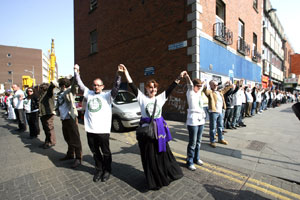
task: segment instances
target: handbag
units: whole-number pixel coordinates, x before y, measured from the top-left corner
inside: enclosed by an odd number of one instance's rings
[[[149,126],[144,126],[140,125],[136,130],[136,136],[137,140],[146,139],[148,139],[152,140],[156,139],[155,128],[153,120],[156,109],[156,105],[157,101],[156,99],[155,102],[153,112],[151,116],[151,120],[150,121]]]

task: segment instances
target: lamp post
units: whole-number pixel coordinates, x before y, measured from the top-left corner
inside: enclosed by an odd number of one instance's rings
[[[23,71],[31,73],[34,81],[35,77],[34,79],[34,67],[33,65],[33,70],[32,71],[24,69],[26,70]],[[34,85],[35,80],[33,83],[33,87]]]

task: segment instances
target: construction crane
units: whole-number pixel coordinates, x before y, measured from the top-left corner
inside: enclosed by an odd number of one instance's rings
[[[49,58],[50,61],[48,75],[48,81],[49,83],[55,79],[55,75],[56,63],[56,59],[54,47],[54,39],[52,39],[51,46],[51,50]]]

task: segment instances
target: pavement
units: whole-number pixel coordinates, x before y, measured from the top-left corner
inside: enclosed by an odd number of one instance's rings
[[[28,139],[28,132],[18,133],[13,130],[17,128],[16,123],[5,119],[4,112],[0,110],[0,199],[58,199],[170,199],[300,199],[300,160],[299,137],[300,123],[291,110],[291,104],[286,104],[276,108],[267,110],[262,114],[244,120],[248,127],[228,131],[225,135],[225,140],[230,141],[228,145],[217,145],[217,149],[209,147],[208,126],[205,127],[200,155],[201,159],[205,162],[203,166],[198,166],[196,171],[189,171],[185,165],[185,159],[188,136],[184,123],[172,121],[167,121],[173,137],[170,143],[171,148],[184,173],[184,177],[157,191],[151,191],[147,190],[138,147],[136,143],[134,129],[123,133],[111,133],[110,145],[113,156],[112,175],[108,182],[100,182],[96,183],[92,181],[94,169],[92,155],[88,147],[83,124],[79,125],[83,150],[83,164],[74,170],[70,168],[72,161],[59,161],[65,154],[67,147],[62,135],[60,118],[55,117],[55,129],[57,140],[57,145],[50,149],[42,149],[38,147],[45,138],[42,130],[38,139]]]

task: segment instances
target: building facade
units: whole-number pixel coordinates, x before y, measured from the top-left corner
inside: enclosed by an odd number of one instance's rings
[[[93,80],[98,77],[102,79],[107,88],[111,89],[118,63],[124,63],[129,70],[136,85],[144,92],[144,84],[148,79],[155,78],[160,84],[160,91],[166,89],[182,70],[187,70],[193,78],[200,78],[208,82],[213,79],[219,82],[224,82],[231,79],[233,81],[244,78],[247,85],[261,84],[265,77],[262,77],[262,52],[267,55],[268,41],[263,39],[267,33],[264,32],[265,11],[263,0],[247,0],[243,1],[237,0],[211,0],[203,1],[197,0],[175,1],[121,1],[117,2],[95,0],[85,1],[74,0],[74,27],[75,49],[75,62],[81,66],[81,77],[87,86],[91,85]],[[185,95],[186,89],[184,80],[173,92],[164,108],[165,118],[184,120],[186,113],[187,104]],[[282,70],[283,53],[282,46],[276,43],[276,47],[273,53],[281,60],[281,65],[275,69]],[[284,75],[274,70],[265,72],[267,79],[271,73],[271,77],[279,81],[284,79],[276,75]],[[265,56],[265,62],[269,65],[275,65],[272,60]],[[271,47],[275,44],[273,39]]]
[[[6,90],[11,88],[12,84],[17,84],[22,86],[22,76],[26,75],[27,76],[34,77],[36,81],[36,85],[42,83],[42,50],[38,49],[26,48],[0,45],[0,67],[1,71],[0,74],[0,84],[4,85],[4,89]]]

